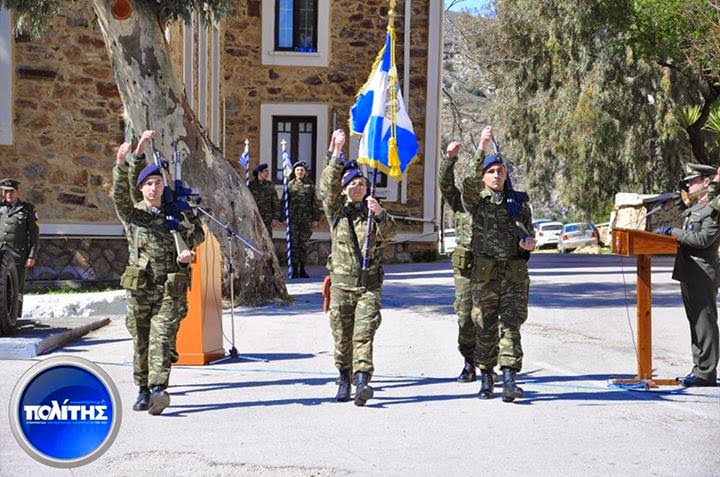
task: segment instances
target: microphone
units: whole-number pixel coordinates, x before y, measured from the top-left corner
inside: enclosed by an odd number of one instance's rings
[[[655,213],[662,209],[664,202],[662,202],[654,207],[646,214],[639,218],[635,225],[632,229],[637,229],[641,222]]]
[[[633,229],[637,229],[637,228],[644,219],[656,213],[660,210],[662,209],[664,202],[659,204],[638,219],[636,223],[634,224]]]

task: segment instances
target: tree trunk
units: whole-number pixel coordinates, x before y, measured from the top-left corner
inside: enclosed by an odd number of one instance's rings
[[[146,123],[146,104],[149,112],[150,129],[155,130],[155,146],[165,158],[170,158],[173,143],[183,159],[183,179],[201,194],[203,207],[255,245],[263,253],[259,254],[247,248],[238,241],[233,243],[233,264],[238,303],[257,304],[279,298],[285,300],[289,299],[271,240],[264,226],[252,196],[238,174],[218,150],[202,132],[185,95],[183,86],[173,68],[163,29],[156,13],[141,2],[131,2],[134,10],[128,19],[119,21],[112,17],[108,0],[91,0],[108,50],[120,96],[128,116],[138,134],[149,127]],[[224,258],[228,257],[226,234],[223,228],[206,218],[204,221],[223,245]]]

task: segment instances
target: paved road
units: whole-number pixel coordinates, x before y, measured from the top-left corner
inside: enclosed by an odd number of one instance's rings
[[[384,475],[499,475],[606,476],[611,475],[720,476],[720,387],[688,390],[672,387],[648,391],[623,390],[607,385],[610,377],[630,377],[636,370],[634,344],[634,260],[616,257],[536,254],[531,261],[531,307],[524,333],[525,365],[520,377],[527,397],[512,404],[476,399],[479,384],[457,384],[454,379],[463,364],[457,350],[452,278],[448,263],[387,266],[383,323],[375,339],[376,397],[364,408],[332,401],[335,392],[331,337],[326,316],[320,313],[319,278],[292,283],[290,290],[297,300],[293,306],[240,309],[236,321],[237,346],[244,359],[198,368],[175,368],[172,377],[172,404],[163,416],[153,417],[130,410],[135,393],[131,376],[131,345],[121,319],[60,351],[98,361],[117,383],[124,400],[123,426],[113,447],[96,462],[73,471],[73,475]],[[653,314],[654,362],[657,377],[684,375],[691,367],[689,333],[677,284],[670,279],[672,258],[656,258],[653,263],[654,305]],[[0,475],[65,475],[69,473],[41,466],[25,455],[8,431],[0,433]],[[15,381],[33,362],[4,361],[0,389],[0,426],[7,425],[8,400]]]

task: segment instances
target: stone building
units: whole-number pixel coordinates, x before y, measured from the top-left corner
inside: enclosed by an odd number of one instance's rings
[[[287,139],[293,160],[302,159],[311,165],[310,175],[318,184],[331,131],[337,126],[347,129],[348,113],[384,40],[388,3],[384,0],[351,1],[347,0],[247,0],[242,10],[216,24],[205,25],[195,19],[186,24],[171,25],[166,32],[178,75],[183,79],[189,101],[210,138],[242,175],[238,160],[247,138],[250,142],[251,167],[267,161],[280,189],[280,140]],[[29,280],[75,280],[116,281],[127,259],[127,246],[108,194],[116,146],[123,140],[123,110],[103,40],[88,0],[79,0],[54,19],[41,39],[11,36],[12,13],[0,11],[0,177],[12,176],[21,181],[20,196],[36,205],[41,218],[41,253]],[[389,258],[405,262],[435,250],[437,237],[435,225],[439,199],[436,182],[439,135],[443,2],[399,0],[396,21],[396,57],[403,93],[419,144],[418,159],[400,185],[381,177],[378,192],[388,210],[400,218],[400,236],[386,251]],[[312,236],[311,261],[324,264],[330,235],[324,220]],[[273,232],[278,250],[284,254],[283,229]],[[356,140],[351,146],[351,158],[358,152]]]

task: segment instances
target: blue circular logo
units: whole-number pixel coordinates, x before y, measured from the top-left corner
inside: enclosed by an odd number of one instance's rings
[[[13,392],[9,412],[12,430],[20,446],[36,460],[51,466],[67,468],[86,464],[97,458],[108,449],[116,437],[121,420],[121,405],[118,391],[111,379],[100,367],[89,361],[75,357],[53,357],[36,364],[21,377]]]

